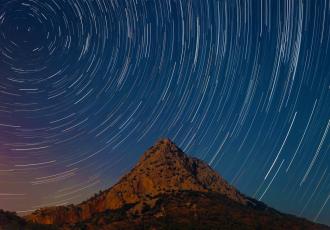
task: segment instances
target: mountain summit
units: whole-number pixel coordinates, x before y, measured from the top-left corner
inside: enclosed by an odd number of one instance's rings
[[[61,229],[183,229],[189,228],[196,229],[330,229],[325,226],[315,224],[303,219],[281,213],[251,198],[245,196],[230,185],[208,165],[199,159],[188,156],[169,139],[162,139],[146,151],[132,170],[121,178],[114,186],[77,205],[61,206],[40,209],[25,217],[28,222],[55,226]]]
[[[151,198],[161,195],[172,194],[179,191],[212,192],[221,194],[236,202],[243,204],[247,204],[247,199],[231,186],[209,166],[197,158],[190,158],[178,147],[169,139],[161,139],[153,146],[146,151],[133,169],[127,174],[122,177],[119,182],[109,189],[90,199],[76,206],[57,207],[38,210],[27,217],[27,219],[40,223],[47,224],[64,224],[68,223],[72,224],[82,220],[86,220],[92,217],[93,214],[103,212],[107,210],[114,210],[119,209],[129,204],[134,204],[143,202],[150,203]],[[139,208],[137,207],[137,213]]]
[[[189,157],[169,139],[162,139],[144,153],[137,165],[112,188],[110,193],[115,193],[111,200],[113,205],[113,200],[117,200],[120,207],[124,203],[132,203],[137,201],[146,196],[155,196],[161,194],[172,193],[176,191],[214,192],[222,194],[239,203],[246,204],[247,200],[212,169],[207,164],[196,158]]]

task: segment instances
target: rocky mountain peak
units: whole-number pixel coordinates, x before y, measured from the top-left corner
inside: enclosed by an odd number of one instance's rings
[[[25,217],[25,220],[16,219],[5,213],[0,215],[0,230],[2,222],[6,225],[18,224],[23,227],[19,229],[40,229],[41,226],[32,225],[28,228],[28,224],[47,224],[47,229],[53,225],[63,230],[70,229],[146,229],[145,226],[155,226],[149,229],[187,229],[189,225],[197,229],[218,229],[220,225],[222,229],[330,229],[326,226],[317,225],[290,215],[283,214],[262,203],[245,196],[230,185],[208,165],[199,159],[188,156],[169,139],[162,139],[146,151],[133,169],[119,180],[114,186],[77,205],[62,206],[40,209]]]
[[[133,203],[146,197],[154,197],[160,194],[166,194],[178,191],[214,192],[219,193],[239,203],[243,204],[247,204],[247,199],[234,188],[230,185],[208,165],[202,161],[196,158],[190,157],[183,152],[174,142],[169,139],[161,139],[144,153],[136,166],[115,185],[109,190],[111,194],[118,194],[110,196],[112,200],[122,201],[120,202],[111,202],[119,205],[112,208],[116,208],[128,203]]]
[[[158,196],[173,194],[184,191],[203,192],[210,192],[220,194],[236,202],[244,205],[248,202],[247,198],[230,185],[208,165],[199,159],[191,157],[187,155],[169,139],[161,139],[144,153],[134,168],[119,180],[119,182],[107,190],[92,198],[76,206],[56,207],[61,211],[44,210],[36,212],[28,217],[28,219],[38,222],[50,224],[68,221],[73,224],[76,221],[90,218],[93,214],[109,210],[119,209],[127,205],[141,203],[149,203],[152,207],[152,202],[156,202]],[[48,216],[51,218],[44,218]]]
[[[171,163],[167,160],[177,158],[181,158],[185,157],[183,152],[180,148],[176,146],[176,144],[166,137],[165,139],[160,139],[160,140],[156,142],[156,144],[149,148],[142,156],[138,162],[136,166],[138,166],[142,164],[147,164],[152,162],[153,161],[158,161],[159,165],[162,161],[162,163]]]

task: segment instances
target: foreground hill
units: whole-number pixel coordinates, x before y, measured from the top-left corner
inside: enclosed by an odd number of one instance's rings
[[[144,153],[137,165],[116,184],[109,189],[78,205],[43,208],[25,217],[26,222],[44,224],[61,229],[330,229],[326,226],[315,224],[304,219],[281,213],[257,201],[242,194],[229,184],[219,175],[205,163],[198,159],[189,157],[172,142],[168,138],[160,141]]]
[[[0,211],[0,230],[47,230],[56,229],[56,227],[54,226],[40,225],[42,224],[32,223],[27,221],[19,217],[14,213],[1,210]]]

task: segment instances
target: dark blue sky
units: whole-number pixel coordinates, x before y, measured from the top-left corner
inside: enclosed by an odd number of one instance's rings
[[[330,133],[330,4],[329,0],[311,1],[207,1],[202,0],[182,1],[154,0],[144,1],[88,0],[84,1],[40,0],[0,0],[0,208],[18,211],[22,214],[42,206],[75,203],[112,184],[135,163],[144,150],[161,137],[170,137],[185,151],[206,161],[241,191],[282,211],[305,217],[315,221],[330,224]]]

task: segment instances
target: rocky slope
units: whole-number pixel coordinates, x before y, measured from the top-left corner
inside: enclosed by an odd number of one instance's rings
[[[259,202],[245,196],[232,187],[220,176],[205,163],[198,159],[189,157],[172,142],[168,139],[163,139],[144,153],[137,165],[116,184],[109,189],[78,205],[63,206],[40,209],[25,217],[26,221],[35,223],[44,224],[61,229],[183,229],[330,229],[326,226],[320,225],[289,215],[283,214]]]
[[[126,230],[145,229],[155,229],[166,230],[181,229],[210,230],[214,229],[225,230],[254,230],[258,229],[273,230],[314,230],[330,229],[325,226],[314,224],[306,220],[289,215],[282,214],[264,206],[255,207],[248,205],[242,205],[220,194],[212,192],[178,191],[171,194],[162,195],[152,198],[157,201],[152,206],[145,202],[137,204],[143,207],[138,215],[131,212],[137,207],[134,205],[128,206],[115,210],[109,210],[95,215],[91,218],[82,222],[79,222],[73,225],[64,225],[60,229],[71,230],[78,230],[82,229],[95,230],[116,230],[121,229]]]

